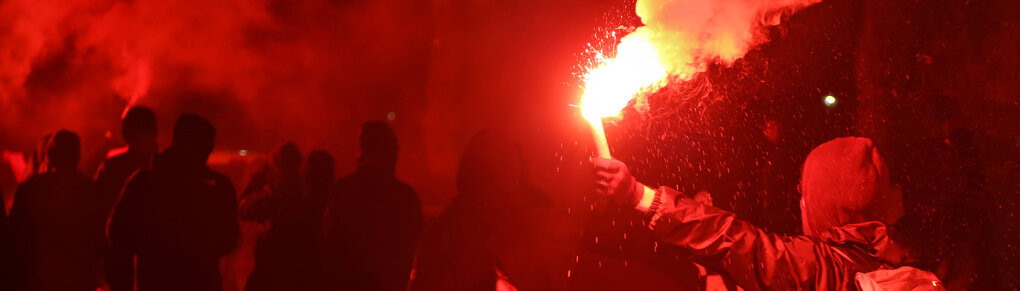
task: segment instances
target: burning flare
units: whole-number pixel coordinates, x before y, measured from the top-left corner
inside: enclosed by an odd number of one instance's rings
[[[582,115],[590,122],[599,121],[603,118],[617,116],[621,110],[625,107],[635,94],[660,88],[665,82],[668,75],[665,65],[661,61],[659,55],[653,44],[642,34],[631,34],[624,38],[618,47],[616,59],[609,59],[602,55],[598,56],[600,65],[587,72],[584,77],[585,88],[581,98]]]
[[[602,118],[617,116],[633,97],[658,89],[666,84],[670,76],[675,76],[682,80],[688,80],[696,73],[704,71],[709,63],[716,62],[727,65],[740,58],[751,48],[766,41],[763,27],[778,24],[782,15],[808,6],[821,0],[637,0],[635,11],[645,25],[622,38],[614,58],[607,58],[601,53],[596,56],[596,65],[585,73],[583,78],[585,86],[580,100],[582,115],[592,126],[599,156],[609,158],[609,151],[601,121]]]

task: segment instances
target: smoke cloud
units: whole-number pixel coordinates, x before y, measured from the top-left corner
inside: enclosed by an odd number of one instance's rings
[[[583,77],[585,83],[580,102],[585,119],[617,117],[622,109],[634,99],[633,105],[640,111],[647,111],[647,101],[643,93],[653,92],[668,84],[670,79],[689,80],[697,73],[704,72],[710,63],[719,63],[727,65],[744,56],[750,48],[767,41],[765,26],[778,24],[784,13],[790,13],[821,0],[784,0],[778,1],[756,0],[637,0],[634,10],[644,25],[635,29],[620,40],[614,58],[605,58],[601,52],[595,52],[596,59]]]
[[[181,0],[10,0],[0,1],[0,128],[0,145],[22,149],[46,132],[65,127],[82,133],[85,140],[118,128],[118,117],[125,108],[137,104],[156,108],[164,129],[178,113],[190,111],[205,115],[224,129],[221,141],[232,146],[268,146],[290,136],[309,147],[334,146],[341,141],[323,136],[322,130],[356,136],[358,125],[365,120],[384,119],[390,111],[404,118],[402,106],[413,106],[416,101],[407,101],[424,95],[429,49],[431,44],[430,5],[427,1],[383,1]]]
[[[645,24],[627,37],[647,38],[656,48],[669,74],[688,80],[694,73],[703,72],[708,64],[714,62],[729,64],[745,55],[749,49],[768,40],[764,30],[766,26],[779,24],[782,16],[816,3],[821,0],[638,0],[636,4],[636,13]]]

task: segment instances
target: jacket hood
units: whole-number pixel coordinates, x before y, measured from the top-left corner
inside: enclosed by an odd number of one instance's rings
[[[526,182],[524,160],[519,144],[503,132],[491,129],[479,131],[471,140],[461,159],[457,175],[457,194],[449,208],[450,212],[470,216],[481,223],[494,225],[501,223],[517,213],[523,208],[540,205],[545,202],[541,193]]]
[[[891,187],[888,170],[884,161],[870,139],[858,137],[845,137],[832,140],[817,147],[810,153],[804,163],[800,188],[802,194],[801,203],[804,234],[811,235],[818,234],[832,228],[854,223],[877,221],[887,224],[895,223],[903,214],[901,194]]]

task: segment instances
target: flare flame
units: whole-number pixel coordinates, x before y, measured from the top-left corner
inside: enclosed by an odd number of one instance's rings
[[[709,63],[715,62],[727,65],[742,57],[753,47],[767,41],[763,27],[778,24],[782,16],[820,1],[816,0],[638,0],[634,9],[644,24],[620,40],[615,58],[608,58],[603,54],[597,54],[595,64],[583,75],[584,87],[580,102],[583,117],[593,123],[608,117],[615,117],[633,98],[658,89],[665,85],[670,77],[687,80],[706,69]]]
[[[602,55],[598,55],[600,65],[587,72],[584,77],[585,88],[581,98],[582,115],[591,122],[599,121],[603,118],[615,116],[625,107],[635,94],[660,88],[664,84],[668,75],[665,65],[661,62],[658,52],[649,39],[640,34],[631,34],[623,39],[617,49],[618,54],[615,58],[609,59]]]

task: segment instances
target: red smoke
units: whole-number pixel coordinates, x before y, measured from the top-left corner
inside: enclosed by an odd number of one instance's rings
[[[425,91],[425,74],[430,43],[429,4],[394,1],[323,1],[227,0],[223,1],[9,0],[0,3],[0,79],[0,99],[3,105],[0,145],[22,149],[46,132],[65,127],[80,132],[87,143],[97,133],[116,129],[119,115],[126,107],[137,104],[155,107],[165,134],[175,115],[188,110],[211,117],[221,129],[221,145],[228,147],[269,147],[285,138],[293,138],[306,147],[352,148],[355,143],[320,134],[326,132],[354,137],[361,121],[385,118],[390,111],[403,118],[409,98],[421,98]]]
[[[167,147],[172,120],[181,112],[196,112],[210,118],[219,129],[218,148],[235,153],[245,148],[253,157],[286,140],[294,140],[304,151],[322,147],[336,156],[339,174],[352,171],[357,153],[357,136],[361,123],[370,120],[387,120],[390,112],[402,146],[398,174],[418,189],[426,206],[440,209],[453,194],[453,179],[461,151],[474,131],[487,127],[503,127],[520,132],[527,153],[539,161],[531,164],[536,176],[549,177],[553,154],[574,131],[576,110],[565,106],[577,100],[574,72],[578,54],[605,13],[628,14],[634,10],[613,10],[612,5],[623,5],[616,1],[554,1],[539,5],[523,2],[322,0],[298,1],[274,0],[174,1],[152,0],[80,0],[60,1],[0,0],[0,143],[0,148],[26,152],[46,133],[65,127],[83,135],[83,170],[91,171],[109,148],[120,146],[119,118],[125,107],[135,103],[155,108],[160,126],[160,145]]]

